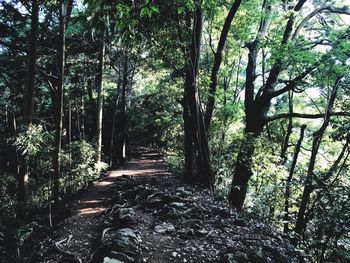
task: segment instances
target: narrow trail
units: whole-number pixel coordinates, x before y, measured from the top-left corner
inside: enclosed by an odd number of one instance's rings
[[[81,199],[74,202],[72,210],[72,215],[57,226],[52,234],[39,244],[39,252],[36,258],[27,262],[64,263],[74,262],[89,263],[166,263],[170,262],[199,263],[229,263],[236,262],[249,263],[258,262],[299,263],[304,262],[301,256],[287,241],[282,238],[281,234],[260,218],[254,218],[251,214],[240,213],[229,207],[222,200],[205,189],[198,186],[188,185],[167,171],[167,164],[159,154],[144,147],[138,156],[116,170],[110,172],[106,178],[90,187],[87,192]]]
[[[106,178],[93,184],[82,197],[81,199],[75,201],[72,206],[72,216],[68,218],[59,224],[55,234],[57,242],[63,241],[57,246],[67,252],[73,254],[84,262],[88,261],[96,241],[101,236],[100,227],[101,215],[105,212],[108,207],[105,203],[106,193],[120,177],[127,178],[141,176],[162,176],[170,175],[167,171],[167,165],[158,153],[153,150],[146,148],[140,148],[137,156],[117,169],[109,172]],[[65,259],[61,259],[52,253],[44,262],[65,262]]]

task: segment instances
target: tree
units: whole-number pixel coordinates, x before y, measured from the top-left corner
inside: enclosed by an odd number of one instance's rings
[[[105,32],[106,30],[103,24],[101,31],[102,32],[101,36],[101,39],[99,55],[99,60],[98,79],[97,83],[98,87],[97,104],[97,111],[96,132],[97,151],[96,156],[96,163],[100,162],[101,160],[102,144],[102,133],[103,111],[103,99],[104,95],[103,88],[103,76],[104,68],[105,46]],[[102,11],[103,9],[103,4],[101,4],[102,6]]]
[[[213,175],[211,168],[208,141],[204,123],[204,117],[200,105],[198,90],[198,76],[202,30],[203,22],[202,11],[199,0],[197,1],[195,11],[194,10],[193,27],[191,41],[189,48],[189,55],[186,64],[186,72],[184,88],[184,107],[185,137],[189,138],[188,132],[192,136],[191,141],[196,162],[197,176],[193,179],[211,189],[213,188]],[[191,147],[188,144],[187,147]]]
[[[289,229],[289,219],[290,221],[289,214],[289,210],[290,192],[292,179],[293,177],[297,162],[301,147],[302,142],[304,138],[305,128],[306,130],[306,125],[303,125],[300,130],[300,136],[295,148],[293,159],[288,176],[285,183],[285,191],[284,196],[285,194],[284,209],[284,233],[288,233]]]
[[[73,2],[73,0],[69,1],[68,5],[62,0],[60,4],[61,5],[60,18],[59,34],[58,55],[57,60],[58,72],[58,76],[56,97],[55,106],[56,104],[55,117],[55,148],[53,160],[53,166],[54,170],[53,183],[54,183],[53,190],[53,199],[56,204],[59,201],[61,169],[61,156],[62,140],[63,118],[63,104],[64,90],[65,68],[65,56],[66,28],[67,20],[71,13]]]
[[[118,111],[117,117],[117,121],[116,123],[117,127],[116,132],[117,130],[116,154],[118,164],[123,164],[125,162],[126,154],[126,144],[127,128],[126,105],[126,94],[128,86],[129,68],[129,58],[127,50],[123,50],[122,77],[121,92],[120,97],[118,101],[117,111]]]
[[[39,20],[38,22],[39,5],[38,0],[32,0],[31,26],[31,30],[29,40],[28,62],[27,71],[27,78],[25,98],[25,103],[24,116],[26,128],[30,129],[33,119],[33,104],[34,98],[35,78],[35,74],[37,55],[37,40],[38,30]],[[29,165],[23,159],[22,162],[19,173],[18,178],[18,196],[17,219],[21,225],[25,222],[26,214],[27,190],[27,186],[29,174]]]
[[[301,235],[306,226],[306,221],[305,214],[309,202],[310,196],[314,188],[312,183],[313,181],[316,159],[321,142],[325,132],[330,122],[331,112],[333,108],[337,95],[338,90],[341,85],[341,81],[342,77],[337,77],[330,94],[328,102],[324,116],[323,122],[319,130],[318,130],[313,134],[312,149],[311,155],[307,172],[305,180],[303,193],[299,208],[295,230],[297,238],[293,241],[295,245],[297,241]],[[341,158],[336,161],[335,164],[338,164],[344,155],[344,151],[342,151]],[[337,165],[333,168],[335,169]]]
[[[231,24],[235,17],[236,13],[240,6],[242,1],[241,0],[237,0],[233,2],[233,3],[225,20],[221,33],[218,45],[217,50],[214,55],[214,61],[213,66],[211,72],[209,94],[206,106],[205,117],[205,125],[207,132],[209,128],[212,116],[214,110],[215,96],[216,89],[218,80],[218,73],[221,65],[223,53],[230,28]]]
[[[295,25],[296,15],[305,4],[306,0],[299,0],[290,13],[282,36],[280,44],[276,51],[270,51],[276,56],[266,79],[255,95],[255,85],[257,77],[256,69],[257,65],[257,57],[261,38],[265,36],[269,22],[269,15],[262,16],[257,36],[253,42],[245,44],[249,51],[248,58],[248,63],[246,69],[244,106],[245,110],[245,125],[244,138],[240,147],[236,162],[229,198],[230,203],[235,207],[242,208],[246,196],[249,179],[253,175],[252,168],[252,160],[254,153],[254,146],[256,138],[260,136],[268,120],[267,114],[271,107],[271,101],[282,94],[295,89],[308,76],[317,69],[319,65],[326,62],[327,55],[322,56],[320,60],[312,62],[308,64],[281,87],[281,83],[279,78],[288,66],[286,55],[283,50],[286,50],[295,43],[300,29],[298,25],[293,35],[293,29]],[[264,1],[263,8],[267,14],[270,12],[271,6]],[[287,114],[283,117],[298,116],[298,114]],[[279,55],[279,48],[283,51]],[[301,27],[305,24],[301,21]],[[310,116],[316,118],[318,116]]]

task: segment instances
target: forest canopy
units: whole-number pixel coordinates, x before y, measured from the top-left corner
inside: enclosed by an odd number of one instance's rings
[[[131,0],[1,0],[0,5],[0,168],[0,247],[2,254],[20,257],[21,247],[31,231],[31,223],[38,220],[37,213],[47,216],[47,225],[56,224],[50,212],[59,208],[107,170],[118,167],[128,160],[134,149],[140,146],[150,146],[162,152],[174,173],[190,184],[198,184],[220,196],[232,207],[259,215],[282,231],[310,262],[349,262],[350,190],[350,133],[350,7],[348,1],[332,0]]]

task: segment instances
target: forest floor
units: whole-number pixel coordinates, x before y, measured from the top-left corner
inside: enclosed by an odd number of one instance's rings
[[[26,262],[91,262],[118,263],[141,262],[157,263],[174,262],[281,262],[303,262],[302,258],[287,241],[282,238],[280,234],[265,222],[255,219],[250,215],[233,210],[208,191],[199,187],[184,184],[181,180],[168,172],[167,165],[158,153],[143,147],[137,156],[118,169],[110,172],[106,178],[92,185],[82,197],[74,202],[72,209],[72,215],[57,225],[47,238],[36,242],[32,255]]]

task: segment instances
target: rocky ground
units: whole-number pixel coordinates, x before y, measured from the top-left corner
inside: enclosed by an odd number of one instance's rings
[[[209,262],[224,262],[228,263],[239,262],[303,262],[302,258],[287,241],[283,239],[279,233],[261,221],[257,220],[246,214],[236,212],[206,190],[201,188],[184,184],[181,180],[168,173],[166,164],[156,152],[143,150],[142,155],[128,163],[119,169],[110,173],[109,177],[93,186],[83,199],[79,200],[74,204],[73,215],[57,226],[51,236],[37,243],[35,250],[28,262],[91,262],[116,263],[147,262],[151,263],[182,262],[204,263]]]

